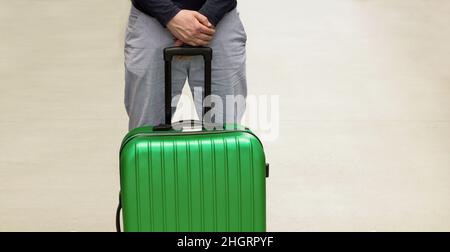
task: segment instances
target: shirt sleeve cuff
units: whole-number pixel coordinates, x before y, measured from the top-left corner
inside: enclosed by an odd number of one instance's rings
[[[174,6],[174,7],[169,10],[168,9],[167,15],[162,16],[158,21],[165,27],[167,27],[167,25],[173,18],[174,17],[182,10],[176,6]]]
[[[207,9],[203,8],[199,10],[199,14],[200,13],[208,18],[208,20],[212,25],[217,26],[221,19],[221,17],[219,17]]]

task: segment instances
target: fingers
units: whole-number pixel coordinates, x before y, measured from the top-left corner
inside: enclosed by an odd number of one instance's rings
[[[215,34],[215,29],[207,27],[207,26],[200,24],[197,28],[197,32],[199,33],[206,34],[211,36]]]
[[[193,46],[203,46],[209,44],[209,43],[213,37],[208,35],[202,34],[200,34],[196,36],[181,36],[177,39],[174,40],[174,45],[176,46],[180,46],[184,44],[187,44]]]
[[[194,12],[194,15],[195,17],[199,22],[201,24],[197,29],[198,32],[210,35],[214,35],[215,31],[212,24],[209,21],[207,17],[198,12]]]
[[[209,44],[213,38],[213,36],[201,33],[197,35],[196,36],[191,38],[190,42],[195,46],[204,46]]]
[[[209,28],[212,28],[212,24],[209,21],[207,17],[198,12],[194,12],[194,15],[199,22]]]
[[[185,38],[175,40],[175,46],[180,46],[184,44],[187,44],[193,46],[204,46],[209,44],[212,39],[212,37],[208,35],[202,34],[199,35],[194,37],[190,36]]]
[[[197,39],[195,39],[186,43],[189,45],[194,46],[204,46],[208,45],[208,42]]]
[[[205,46],[209,44],[209,41],[203,40],[198,38],[194,38],[192,39],[188,40],[190,41],[185,41],[186,44],[193,46]]]
[[[176,46],[180,46],[184,44],[184,42],[178,39],[177,38],[174,45]]]
[[[191,34],[187,36],[183,39],[181,40],[185,43],[194,46],[204,46],[209,44],[213,38],[213,36],[208,34],[206,34],[198,31],[193,34]],[[204,27],[206,26],[204,26],[199,24],[199,26]]]
[[[205,34],[199,34],[196,38],[200,40],[204,41],[208,43],[213,39],[213,36],[212,36]]]
[[[209,41],[205,41],[200,39],[195,39],[194,42],[194,46],[205,46],[209,44]]]

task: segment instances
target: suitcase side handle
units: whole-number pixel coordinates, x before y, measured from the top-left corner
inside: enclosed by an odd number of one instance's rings
[[[117,232],[121,232],[121,223],[120,216],[121,218],[120,212],[121,214],[122,207],[121,192],[119,192],[119,201],[116,211],[116,230]]]
[[[211,95],[211,83],[212,67],[211,69],[213,53],[212,48],[208,47],[202,47],[182,46],[180,47],[169,47],[164,49],[165,73],[165,125],[159,127],[164,128],[170,129],[171,120],[172,116],[172,109],[171,105],[172,99],[172,61],[174,56],[203,56],[204,62],[204,78],[205,82],[204,84],[203,101]],[[206,114],[211,108],[209,107],[203,107],[202,120]]]

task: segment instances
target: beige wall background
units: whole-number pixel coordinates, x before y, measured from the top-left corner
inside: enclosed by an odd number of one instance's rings
[[[450,15],[450,2],[446,0],[314,0],[289,0],[279,1],[259,0],[257,8],[254,1],[239,1],[239,7],[248,35],[248,75],[251,94],[280,94],[280,136],[277,141],[264,143],[272,169],[268,185],[268,230],[277,231],[450,231]],[[123,105],[123,38],[129,7],[128,0],[34,0],[12,1],[0,0],[0,231],[113,231],[118,189],[118,148],[127,128],[127,119]]]

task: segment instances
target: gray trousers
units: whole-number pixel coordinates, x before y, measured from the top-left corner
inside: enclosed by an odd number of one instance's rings
[[[164,71],[163,48],[174,45],[174,39],[170,32],[162,26],[153,18],[132,7],[126,31],[125,46],[125,105],[129,118],[129,130],[146,125],[158,125],[164,122]],[[227,14],[216,27],[216,33],[209,46],[213,48],[212,77],[212,91],[213,101],[220,97],[222,104],[222,109],[215,109],[216,123],[238,123],[242,118],[245,108],[245,99],[247,95],[246,74],[246,34],[237,10],[233,10]],[[175,58],[172,65],[172,96],[175,100],[171,103],[175,105],[187,79],[194,96],[194,101],[197,113],[201,119],[202,103],[202,95],[196,95],[198,90],[203,90],[204,80],[204,65],[202,57],[197,56],[186,59]],[[216,104],[212,103],[213,110]]]

